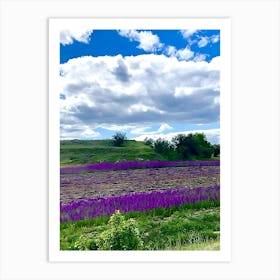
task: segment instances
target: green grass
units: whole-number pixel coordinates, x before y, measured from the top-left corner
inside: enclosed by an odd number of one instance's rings
[[[220,241],[218,240],[206,240],[208,241],[203,241],[199,243],[190,243],[186,245],[182,246],[179,243],[178,246],[174,246],[169,249],[170,248],[166,248],[166,250],[183,250],[196,251],[200,250],[209,251],[219,251],[220,249]]]
[[[131,212],[124,215],[126,219],[132,218],[136,220],[140,232],[145,246],[146,250],[219,250],[220,224],[220,214],[219,201],[208,201],[199,203],[192,205],[188,204],[166,208],[160,208],[147,211],[143,213],[139,212]],[[89,239],[93,239],[102,232],[108,229],[108,224],[109,217],[101,217],[101,218],[76,222],[61,223],[60,242],[61,250],[73,250],[75,243],[82,235]]]
[[[139,159],[146,160],[164,160],[168,158],[155,152],[150,146],[146,145],[142,142],[133,140],[127,140],[123,146],[119,147],[114,146],[112,140],[62,140],[60,143],[60,160],[61,166],[75,165],[92,163],[103,162],[130,161],[139,160]]]

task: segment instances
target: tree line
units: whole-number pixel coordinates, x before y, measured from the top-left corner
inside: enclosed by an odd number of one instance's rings
[[[218,157],[220,154],[220,144],[211,144],[207,139],[204,133],[190,133],[188,134],[179,134],[170,141],[160,138],[154,140],[150,138],[145,138],[144,143],[149,146],[153,148],[157,153],[168,156],[179,156],[183,159],[209,159],[213,157]],[[113,142],[115,146],[122,146],[127,139],[125,133],[117,132],[113,137]]]

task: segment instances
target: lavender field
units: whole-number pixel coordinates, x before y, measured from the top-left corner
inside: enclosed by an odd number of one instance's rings
[[[218,161],[201,161],[191,162],[188,161],[184,162],[152,162],[140,163],[136,162],[122,163],[99,164],[76,167],[69,167],[61,168],[61,190],[61,221],[73,221],[99,217],[102,215],[110,215],[117,210],[122,210],[123,212],[136,211],[143,211],[154,208],[161,207],[165,207],[187,203],[193,203],[205,200],[215,200],[219,199],[220,169]]]
[[[60,211],[61,233],[61,250],[100,250],[106,248],[99,242],[107,231],[115,230],[111,228],[109,218],[119,210],[128,222],[132,216],[138,226],[136,230],[143,245],[141,248],[145,250],[219,250],[219,239],[220,217],[219,209],[220,191],[220,164],[219,160],[205,161],[134,161],[110,163],[100,163],[61,167],[60,172]],[[125,229],[124,240],[128,240],[127,233]]]
[[[113,214],[118,210],[119,210],[123,213],[134,211],[139,211],[144,212],[151,209],[161,208],[166,208],[172,206],[182,205],[186,203],[194,204],[195,203],[208,200],[219,200],[219,195],[220,187],[216,185],[213,186],[189,188],[177,189],[173,190],[145,192],[141,193],[127,194],[121,196],[101,197],[103,198],[98,197],[85,200],[77,200],[65,205],[61,204],[61,222],[74,221],[101,217],[102,215],[109,216]]]

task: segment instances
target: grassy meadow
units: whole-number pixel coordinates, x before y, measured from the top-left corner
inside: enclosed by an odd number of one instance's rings
[[[147,160],[163,160],[168,159],[167,157],[157,153],[149,146],[144,144],[143,142],[131,140],[127,141],[126,142],[124,147],[118,147],[113,145],[112,140],[89,140],[88,141],[82,140],[62,140],[60,144],[60,160],[61,166],[75,165],[92,163],[105,162],[128,161],[133,161],[138,159]]]

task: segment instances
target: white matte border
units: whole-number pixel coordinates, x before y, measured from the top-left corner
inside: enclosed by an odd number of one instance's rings
[[[175,279],[212,279],[218,280],[233,279],[280,280],[279,223],[280,219],[279,210],[279,142],[279,48],[279,0],[221,0],[150,1],[58,0],[0,0],[0,71],[0,119],[1,168],[0,209],[0,280],[23,279],[35,280],[42,279],[112,279],[116,280],[145,279],[162,280]],[[48,263],[48,91],[48,42],[47,35],[48,17],[90,17],[113,17],[230,17],[232,21],[232,161],[232,261],[228,263],[129,263],[58,263]],[[264,143],[268,143],[265,157],[258,152]]]
[[[119,261],[131,262],[142,261],[159,261],[170,262],[187,261],[191,262],[206,261],[212,262],[223,261],[230,261],[231,255],[230,256],[231,242],[230,236],[231,230],[231,155],[231,91],[230,66],[231,52],[230,19],[195,19],[163,18],[159,19],[155,18],[140,18],[126,19],[114,18],[110,19],[49,19],[49,77],[50,81],[49,88],[49,123],[50,127],[49,132],[49,173],[50,177],[49,184],[49,201],[50,205],[49,212],[49,261],[74,261],[78,262],[91,261],[97,262],[112,261],[110,262]],[[130,251],[126,252],[112,251],[60,251],[59,244],[60,229],[59,218],[59,183],[59,90],[59,35],[62,30],[78,26],[82,28],[110,30],[123,29],[150,29],[172,30],[194,29],[209,30],[211,29],[220,30],[220,52],[222,53],[220,67],[221,79],[220,77],[221,127],[221,205],[220,211],[221,219],[221,225],[220,251]]]

